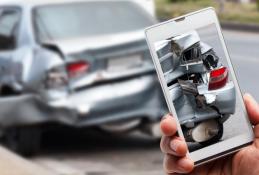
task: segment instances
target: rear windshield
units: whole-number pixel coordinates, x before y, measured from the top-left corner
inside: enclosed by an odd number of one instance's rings
[[[93,36],[102,35],[125,32],[143,29],[148,26],[152,25],[154,22],[153,18],[143,9],[136,4],[132,2],[125,1],[117,2],[116,1],[106,2],[94,2],[74,3],[58,5],[50,5],[46,6],[38,7],[34,10],[34,19],[36,35],[41,42],[47,41],[73,38]]]

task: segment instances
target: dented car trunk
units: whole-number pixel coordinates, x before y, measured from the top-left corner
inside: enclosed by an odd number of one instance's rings
[[[101,84],[105,84],[122,81],[126,79],[135,78],[147,74],[154,72],[154,68],[150,63],[150,56],[145,41],[141,39],[141,40],[132,41],[127,43],[114,45],[108,45],[104,47],[103,46],[95,49],[91,48],[80,51],[68,53],[65,57],[66,65],[69,76],[69,85],[71,92],[80,91],[92,86],[97,86]],[[85,68],[82,66],[86,66],[85,70],[81,70]]]

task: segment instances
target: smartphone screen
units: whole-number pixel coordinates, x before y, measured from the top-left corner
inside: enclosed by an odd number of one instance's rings
[[[233,139],[250,132],[251,127],[246,118],[246,113],[242,105],[242,100],[237,93],[238,89],[233,80],[233,72],[227,60],[218,32],[216,25],[214,23],[192,30],[154,42],[155,52],[161,66],[163,75],[167,86],[171,101],[173,104],[185,139],[188,144],[189,151],[190,153],[210,147],[214,145],[213,149],[217,149],[216,145],[222,142]]]

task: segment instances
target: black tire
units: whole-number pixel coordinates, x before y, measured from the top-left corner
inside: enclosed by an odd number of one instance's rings
[[[33,155],[39,150],[41,141],[41,133],[38,128],[33,128],[29,127],[27,128],[23,127],[25,128],[10,128],[5,131],[4,136],[4,143],[7,148],[23,156],[31,156]]]
[[[202,142],[199,143],[203,146],[208,146],[218,142],[222,138],[224,130],[223,124],[219,122],[218,123],[219,130],[218,134],[213,137],[209,140]]]

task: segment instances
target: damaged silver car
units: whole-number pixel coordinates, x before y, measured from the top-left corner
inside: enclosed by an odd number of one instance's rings
[[[149,133],[156,127],[162,115],[167,110],[155,72],[143,32],[144,28],[153,24],[157,21],[144,8],[134,1],[126,0],[117,1],[59,0],[55,1],[47,0],[21,0],[5,1],[1,0],[0,5],[0,83],[1,87],[0,110],[0,132],[9,148],[24,154],[31,154],[38,148],[40,140],[40,130],[45,129],[46,124],[55,124],[64,125],[75,128],[83,128],[91,126],[97,126],[103,130],[110,132],[123,132],[135,129],[142,129]]]
[[[157,43],[157,52],[172,99],[181,125],[186,139],[189,142],[197,142],[203,145],[206,145],[214,143],[220,140],[223,134],[223,124],[231,115],[235,113],[236,97],[234,83],[228,78],[228,68],[223,65],[212,47],[205,43],[200,41],[200,37],[196,31],[194,31],[189,33],[177,36],[161,42]]]

